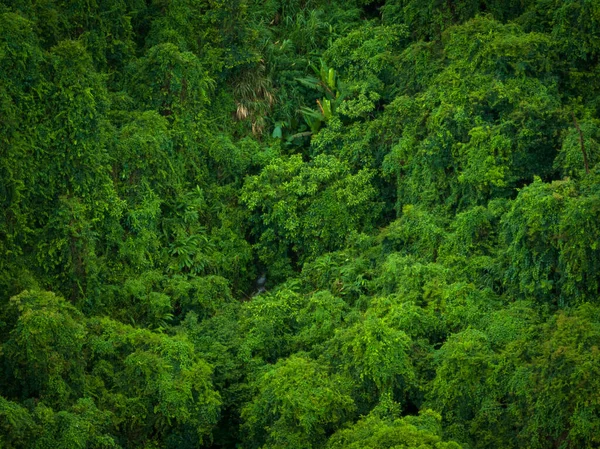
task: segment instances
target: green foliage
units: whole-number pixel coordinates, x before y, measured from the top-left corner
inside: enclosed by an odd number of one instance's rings
[[[523,21],[531,27],[548,29],[559,44],[564,55],[571,60],[579,61],[585,63],[592,60],[598,53],[598,43],[595,38],[598,32],[598,25],[600,18],[600,11],[594,2],[569,0],[570,1],[559,2],[552,0],[537,1],[533,8],[524,16]]]
[[[440,226],[439,219],[426,211],[419,210],[411,205],[406,205],[403,209],[401,218],[393,222],[386,228],[381,231],[378,237],[385,251],[396,251],[416,255],[425,260],[435,261],[442,236],[442,227]]]
[[[575,181],[567,180],[546,184],[539,180],[522,190],[503,220],[504,238],[508,245],[506,254],[508,261],[507,279],[511,285],[515,285],[521,293],[539,300],[550,292],[554,304],[560,305],[577,303],[596,300],[598,285],[596,265],[598,261],[598,232],[596,214],[598,210],[598,198],[596,193],[581,191]]]
[[[279,448],[288,447],[309,448],[322,444],[328,431],[336,424],[343,420],[353,412],[354,404],[347,392],[347,382],[344,378],[328,374],[328,368],[300,354],[297,354],[265,370],[255,383],[258,393],[254,401],[244,408],[242,415],[245,420],[244,425],[249,435],[250,447],[262,447]]]
[[[586,162],[587,164],[587,169],[593,171],[599,160],[600,148],[598,142],[599,138],[598,131],[598,123],[594,120],[588,120],[575,123],[581,129],[581,135],[576,127],[574,127],[568,130],[562,144],[559,155],[555,158],[555,167],[559,168],[563,177],[580,178],[586,174]]]
[[[253,357],[258,357],[267,362],[273,363],[279,359],[288,355],[291,351],[291,337],[296,329],[295,315],[303,304],[303,298],[293,290],[282,289],[274,293],[260,295],[242,308],[243,319],[242,324],[242,331],[245,336],[243,345],[240,349],[241,355],[247,363]]]
[[[339,364],[339,368],[353,378],[355,384],[359,389],[362,383],[370,391],[373,385],[379,394],[383,394],[395,392],[397,396],[405,396],[413,385],[415,376],[410,356],[411,348],[411,340],[404,332],[392,326],[387,317],[381,318],[368,313],[356,323],[337,333],[330,348],[329,357]],[[369,391],[367,401],[373,397],[373,392]]]
[[[312,349],[317,355],[322,350],[328,340],[334,337],[336,330],[343,326],[345,316],[350,313],[350,309],[344,301],[332,295],[328,290],[317,292],[309,297],[305,306],[296,313],[296,320],[301,331],[297,335],[299,345],[307,350]]]
[[[456,428],[463,426],[471,420],[479,418],[473,415],[480,410],[486,414],[487,419],[491,419],[498,404],[488,398],[494,390],[494,355],[489,342],[485,334],[474,329],[468,329],[458,334],[453,334],[436,355],[440,359],[440,364],[436,371],[436,378],[433,383],[431,393],[435,399],[434,405],[435,409],[439,410],[450,424],[449,431],[462,440],[466,440],[465,430]]]
[[[108,319],[92,319],[88,325],[90,335],[87,349],[92,367],[89,387],[94,396],[99,397],[101,406],[114,411],[116,419],[124,424],[126,437],[131,444],[138,444],[152,434],[160,440],[172,433],[178,434],[191,432],[197,443],[201,443],[217,421],[220,403],[220,396],[213,388],[211,380],[212,368],[195,354],[193,346],[183,337],[171,337],[141,329],[136,329]]]
[[[273,272],[279,274],[294,257],[303,262],[324,252],[340,248],[345,242],[345,235],[350,231],[370,230],[379,205],[374,202],[376,192],[370,183],[374,173],[366,169],[352,175],[347,166],[334,157],[322,155],[307,163],[303,162],[300,156],[295,155],[289,158],[275,160],[263,169],[260,175],[247,178],[240,198],[254,214],[255,232],[260,238],[257,247],[258,255],[267,266],[273,265]]]
[[[375,448],[379,449],[394,448],[410,449],[414,448],[425,449],[459,449],[461,446],[454,442],[443,442],[441,436],[440,416],[430,410],[425,410],[417,417],[412,416],[403,418],[386,416],[384,403],[372,411],[368,416],[364,417],[351,427],[337,432],[332,437],[327,445],[327,449],[336,449],[340,448],[359,449]]]
[[[27,240],[27,233],[23,229],[30,229],[30,224],[35,214],[26,204],[31,188],[31,176],[35,166],[31,157],[31,149],[37,137],[31,128],[40,117],[41,111],[36,106],[36,101],[45,90],[41,69],[43,56],[31,22],[14,13],[1,13],[0,18],[0,27],[3,31],[0,40],[0,63],[3,68],[0,75],[0,133],[1,137],[0,150],[0,218],[2,224],[0,231],[0,271],[7,275],[0,275],[0,291],[6,300],[8,295],[16,294],[32,284],[24,279],[22,265],[23,247]]]
[[[382,8],[383,23],[401,23],[407,25],[416,39],[434,39],[439,38],[442,32],[448,27],[468,20],[481,13],[490,13],[497,19],[502,21],[516,18],[525,11],[526,7],[534,4],[535,0],[511,0],[507,1],[495,0],[478,1],[474,0],[461,0],[449,3],[436,0],[419,1],[413,0],[394,0],[385,2]]]
[[[102,429],[113,432],[122,424],[127,444],[138,444],[152,433],[157,439],[174,432],[192,432],[199,443],[210,432],[217,419],[220,403],[219,394],[212,388],[212,367],[195,355],[193,346],[182,337],[172,337],[130,327],[106,318],[86,320],[71,304],[51,293],[26,291],[12,299],[2,318],[5,325],[2,347],[2,388],[7,396],[30,405],[40,403],[32,413],[2,399],[4,423],[16,432],[32,432],[31,447],[43,447],[48,444],[58,447],[117,447],[115,439],[102,434]],[[89,398],[79,398],[85,393]]]
[[[26,291],[11,299],[9,307],[4,313],[3,320],[8,327],[3,330],[9,334],[2,344],[3,383],[9,384],[3,390],[11,397],[22,400],[32,397],[37,397],[49,404],[62,408],[81,394],[84,387],[84,372],[85,362],[82,356],[82,350],[85,339],[85,329],[80,322],[81,316],[77,310],[63,299],[48,292],[32,292]]]
[[[207,94],[212,82],[203,68],[199,59],[193,53],[180,51],[174,44],[166,43],[161,43],[149,49],[145,57],[139,60],[134,69],[129,82],[133,95],[145,108],[156,110],[163,116],[169,117],[173,115],[177,116],[185,114],[195,118],[207,101]]]
[[[397,62],[397,55],[403,48],[406,43],[407,33],[406,28],[401,26],[371,26],[367,25],[335,41],[325,54],[329,63],[338,69],[344,78],[347,98],[339,110],[341,114],[349,118],[354,119],[372,114],[378,105],[379,100],[390,96],[389,88],[395,84],[395,66]]]
[[[336,71],[332,68],[328,68],[322,59],[320,70],[313,69],[318,77],[313,77],[299,78],[298,81],[307,87],[317,90],[325,97],[316,100],[318,110],[316,111],[306,107],[300,108],[304,118],[312,133],[316,135],[323,123],[329,122],[333,117],[336,111],[338,105],[343,99],[343,94],[341,92],[342,87],[336,75]]]
[[[599,446],[598,373],[600,265],[600,120],[600,10],[596,0],[378,0],[60,0],[0,0],[0,447],[13,448],[378,448],[575,448]]]
[[[505,196],[520,183],[531,179],[533,175],[546,176],[551,173],[557,134],[565,125],[561,120],[559,96],[552,76],[553,58],[552,44],[548,36],[532,33],[527,35],[514,25],[503,25],[487,18],[478,18],[461,26],[450,28],[444,36],[446,67],[435,77],[427,90],[411,99],[402,98],[406,116],[401,137],[385,160],[384,168],[398,177],[398,195],[404,205],[408,202],[463,208],[479,204],[492,198]]]
[[[543,329],[539,348],[530,364],[523,369],[528,383],[527,387],[516,391],[524,403],[521,415],[532,413],[532,418],[527,420],[522,437],[530,447],[545,447],[545,440],[553,440],[564,446],[587,447],[598,444],[598,403],[595,397],[598,375],[598,342],[600,328],[597,318],[597,308],[589,305],[585,305],[568,314],[560,313],[548,322]]]
[[[107,430],[110,426],[110,413],[99,411],[91,399],[81,399],[68,411],[55,412],[49,407],[42,405],[37,406],[30,411],[0,397],[0,414],[7,439],[0,439],[4,446],[11,449],[56,447],[61,449],[76,448],[92,448],[96,449],[115,448],[120,448],[115,439]]]

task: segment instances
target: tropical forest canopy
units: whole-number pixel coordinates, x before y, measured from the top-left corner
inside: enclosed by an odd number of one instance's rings
[[[74,448],[405,449],[600,448],[600,0],[0,0],[0,447],[9,449]]]

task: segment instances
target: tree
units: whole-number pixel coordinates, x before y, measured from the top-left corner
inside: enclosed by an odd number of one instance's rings
[[[3,320],[9,327],[4,329],[2,343],[2,378],[3,390],[9,398],[21,401],[31,399],[40,400],[51,406],[58,408],[67,407],[83,394],[85,386],[85,362],[82,352],[87,332],[81,321],[82,317],[79,311],[63,299],[49,292],[26,291],[10,299],[9,307],[4,310]]]
[[[353,401],[347,393],[347,380],[337,375],[330,375],[327,367],[299,353],[265,369],[253,383],[258,393],[252,402],[245,407],[242,413],[245,428],[248,434],[248,443],[250,448],[269,447],[274,449],[288,447],[309,448],[322,446],[332,427],[338,425],[350,416],[354,409]]]
[[[326,251],[340,248],[344,243],[344,237],[350,231],[366,230],[371,227],[379,205],[374,201],[376,191],[370,184],[374,173],[366,168],[353,175],[346,165],[335,157],[322,155],[305,164],[298,154],[289,158],[273,160],[259,175],[247,178],[240,198],[253,213],[254,232],[259,238],[257,249],[259,256],[275,276],[281,276],[295,258],[300,264]]]
[[[354,449],[391,449],[395,448],[410,449],[460,449],[460,445],[454,442],[443,442],[442,437],[442,432],[439,415],[430,410],[424,410],[417,416],[406,416],[402,418],[395,416],[392,409],[390,414],[386,409],[390,406],[384,402],[370,413],[349,427],[338,431],[330,438],[326,447],[330,449],[339,449],[343,448]]]

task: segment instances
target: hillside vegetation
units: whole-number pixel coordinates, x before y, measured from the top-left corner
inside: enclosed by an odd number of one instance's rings
[[[600,447],[600,0],[0,0],[0,447],[8,449],[182,449],[205,448],[272,449],[571,449]]]

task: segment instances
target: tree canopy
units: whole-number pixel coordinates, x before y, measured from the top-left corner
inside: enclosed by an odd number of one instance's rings
[[[600,4],[595,0],[343,0],[0,0],[0,447],[9,449],[74,448],[406,449],[589,448],[600,446]]]

